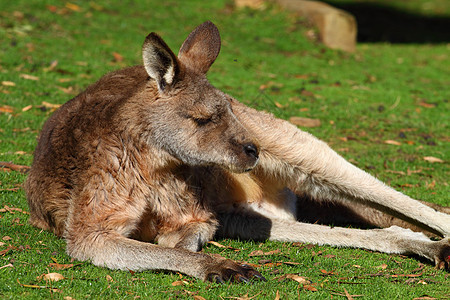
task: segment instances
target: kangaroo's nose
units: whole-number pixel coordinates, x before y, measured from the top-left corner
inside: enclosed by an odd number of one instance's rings
[[[243,145],[244,149],[244,150],[247,155],[255,159],[258,159],[259,155],[259,151],[257,147],[257,146],[252,143],[248,143]]]

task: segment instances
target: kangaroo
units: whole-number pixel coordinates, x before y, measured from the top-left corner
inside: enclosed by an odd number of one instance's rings
[[[389,187],[345,160],[321,141],[285,121],[246,106],[211,85],[206,78],[206,73],[219,54],[221,43],[219,32],[215,25],[209,21],[202,24],[189,34],[176,56],[162,39],[155,33],[148,34],[143,45],[143,65],[127,68],[107,74],[80,94],[66,103],[50,117],[44,125],[38,141],[32,166],[25,184],[32,225],[51,231],[67,240],[67,254],[78,260],[90,260],[94,265],[123,270],[162,270],[177,271],[203,280],[246,282],[265,279],[258,271],[247,265],[199,252],[204,244],[215,237],[302,242],[361,248],[390,253],[420,255],[434,262],[438,268],[450,268],[450,217],[448,208],[436,206],[432,208]],[[353,229],[301,222],[312,208],[325,211],[325,207],[347,209],[339,218],[386,228],[382,229]],[[399,226],[409,227],[445,238],[433,242],[422,232],[415,232]],[[330,219],[322,216],[321,222],[334,222],[336,216]]]

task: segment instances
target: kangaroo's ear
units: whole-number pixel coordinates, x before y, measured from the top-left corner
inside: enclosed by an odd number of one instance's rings
[[[161,37],[152,32],[147,36],[142,49],[144,67],[150,77],[156,80],[160,93],[164,92],[166,85],[170,85],[174,83],[179,72],[179,65],[175,55]]]
[[[208,70],[219,54],[221,45],[220,35],[216,26],[212,22],[208,21],[198,26],[194,31],[192,31],[189,35],[181,47],[178,56],[179,60],[184,64],[194,70],[205,74]]]

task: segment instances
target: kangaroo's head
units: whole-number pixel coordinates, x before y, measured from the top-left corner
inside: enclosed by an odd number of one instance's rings
[[[188,165],[218,165],[234,172],[243,172],[251,170],[257,163],[259,150],[249,133],[236,117],[231,108],[232,97],[213,87],[206,78],[206,73],[220,52],[220,37],[217,27],[212,23],[208,21],[197,27],[186,39],[176,57],[164,41],[155,32],[148,35],[143,46],[143,56],[144,66],[148,74],[152,78],[147,87],[152,96],[157,88],[157,95],[150,105],[148,126],[150,130],[151,143],[155,144]]]

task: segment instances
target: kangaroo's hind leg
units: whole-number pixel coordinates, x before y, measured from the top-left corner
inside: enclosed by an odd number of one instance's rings
[[[439,212],[387,186],[372,176],[346,161],[323,142],[309,134],[300,130],[286,121],[274,118],[272,115],[254,110],[236,101],[232,101],[232,108],[237,117],[258,140],[260,147],[260,162],[253,172],[258,176],[284,182],[286,186],[298,194],[306,194],[314,199],[329,199],[334,201],[351,202],[356,202],[378,209],[412,223],[420,227],[443,236],[450,236],[450,215]]]
[[[428,231],[399,218],[358,202],[319,200],[304,196],[297,196],[297,207],[296,214],[297,220],[302,222],[323,224],[337,226],[343,226],[354,225],[363,228],[371,228],[375,227],[382,228],[386,228],[392,226],[397,226],[407,228],[417,232],[420,231],[431,237],[436,235],[432,231]],[[422,203],[438,211],[445,213],[450,213],[450,207],[446,207],[431,203],[420,201]]]

